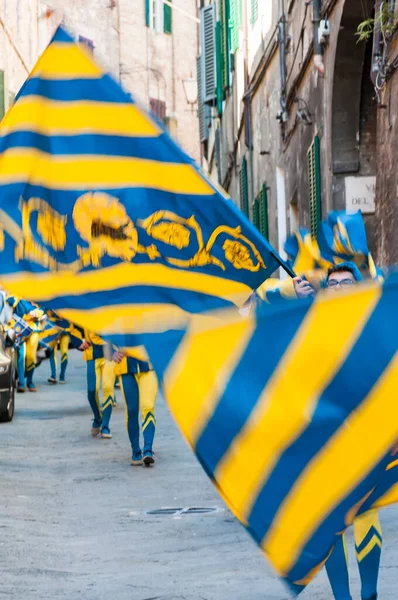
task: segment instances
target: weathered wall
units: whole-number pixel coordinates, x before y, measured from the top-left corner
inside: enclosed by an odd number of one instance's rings
[[[20,88],[27,76],[29,71],[33,66],[38,54],[38,33],[37,20],[38,0],[0,0],[0,69],[5,72],[5,104],[7,109],[10,101]]]
[[[397,111],[398,95],[398,72],[395,72],[383,91],[381,98],[381,107],[378,111],[377,169],[376,205],[377,255],[378,260],[381,265],[398,265],[398,170],[397,166],[398,148],[398,115]],[[398,49],[398,40],[391,46],[391,56],[396,56]]]
[[[282,86],[277,24],[280,17],[280,3],[274,0],[272,4],[272,22],[263,36],[256,52],[250,39],[250,23],[248,28],[249,44],[247,63],[250,67],[249,90],[256,84],[255,92],[251,94],[251,108],[253,137],[252,152],[245,142],[245,129],[242,116],[243,103],[236,80],[242,76],[244,60],[242,43],[235,57],[235,71],[230,93],[225,103],[221,120],[213,119],[213,127],[221,126],[222,152],[221,182],[225,182],[232,199],[239,205],[239,169],[244,155],[253,164],[249,171],[249,194],[252,201],[265,182],[268,188],[270,241],[278,247],[278,223],[286,223],[287,233],[298,225],[309,226],[309,190],[307,154],[315,135],[320,138],[321,161],[322,212],[325,217],[329,210],[346,208],[346,177],[376,176],[376,131],[377,111],[370,75],[370,56],[371,44],[358,44],[355,32],[363,17],[362,5],[355,0],[325,0],[322,7],[327,12],[330,25],[330,36],[324,48],[324,74],[318,72],[313,63],[313,41],[314,31],[312,6],[298,0],[285,1],[287,46],[285,56],[287,80],[286,90],[287,108],[287,120],[283,125],[276,119],[281,107]],[[375,215],[371,214],[365,216],[371,250],[375,248]],[[277,187],[277,171],[285,184],[285,198],[282,202]],[[218,170],[214,158],[209,164],[213,175]],[[262,64],[266,65],[259,76],[257,67]],[[366,5],[371,10],[372,0],[363,0]],[[214,155],[209,141],[209,157]]]

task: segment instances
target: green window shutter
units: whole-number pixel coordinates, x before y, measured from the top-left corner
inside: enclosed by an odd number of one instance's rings
[[[220,11],[221,33],[221,41],[222,63],[222,77],[224,92],[230,85],[230,63],[229,40],[229,32],[228,28],[229,18],[229,0],[220,0]]]
[[[199,122],[200,142],[207,138],[205,133],[204,114],[203,94],[202,79],[202,57],[198,55],[197,60],[197,76],[198,98],[198,116]]]
[[[315,137],[307,155],[308,165],[309,193],[309,207],[311,232],[313,236],[316,236],[319,230],[322,218],[321,195],[321,177],[320,154],[320,141],[318,136]]]
[[[260,230],[260,201],[259,197],[257,197],[254,202],[253,211],[253,224],[254,224],[256,228]]]
[[[172,8],[164,3],[164,33],[169,34],[173,33],[172,32]],[[171,3],[172,0],[170,0]]]
[[[239,47],[239,30],[242,24],[242,0],[230,0],[229,4],[230,10],[229,25],[230,37],[230,49],[231,55],[235,53]]]
[[[202,66],[203,70],[202,75],[203,99],[205,103],[213,103],[216,98],[216,52],[215,17],[215,5],[212,4],[201,9],[201,34],[202,60]]]
[[[5,113],[5,82],[4,71],[0,69],[0,120],[4,117]]]
[[[269,236],[268,213],[268,191],[267,186],[265,183],[262,187],[259,197],[259,229],[262,234],[267,240]]]
[[[249,214],[249,207],[248,188],[247,165],[247,161],[245,156],[242,161],[242,164],[240,172],[240,207],[242,211],[247,217]]]
[[[145,0],[145,18],[146,26],[149,27],[150,27],[150,0]]]
[[[221,139],[220,130],[218,126],[215,133],[215,158],[217,167],[217,171],[218,181],[221,186],[222,183],[222,178],[221,157]]]
[[[258,6],[258,0],[251,0],[251,22],[253,25],[257,22],[259,13]]]
[[[203,142],[207,140],[209,135],[209,127],[211,124],[211,107],[203,102],[203,94],[202,75],[203,71],[202,64],[202,56],[197,56],[197,74],[198,96],[198,113],[200,136],[200,141]]]
[[[224,92],[223,85],[223,65],[222,44],[221,27],[221,23],[218,21],[216,24],[216,57],[217,77],[216,75],[217,85],[216,91],[217,99],[217,110],[219,115],[221,116],[223,107]]]

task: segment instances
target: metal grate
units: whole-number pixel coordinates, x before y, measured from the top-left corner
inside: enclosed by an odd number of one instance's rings
[[[163,508],[151,510],[144,513],[151,516],[176,516],[189,515],[210,514],[220,512],[221,509],[214,507],[191,507],[187,508]]]
[[[310,222],[311,234],[315,237],[318,233],[321,221],[321,178],[320,155],[320,141],[318,136],[315,136],[313,142],[310,147],[307,154],[308,166],[309,196],[309,204]]]

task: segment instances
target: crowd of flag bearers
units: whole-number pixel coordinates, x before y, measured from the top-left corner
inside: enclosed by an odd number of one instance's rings
[[[398,377],[393,358],[397,352],[397,280],[388,280],[385,285],[369,251],[361,213],[332,212],[316,233],[299,229],[284,246],[291,264],[286,263],[236,206],[208,181],[156,120],[139,107],[60,26],[2,123],[0,129],[0,279],[10,291],[4,302],[12,313],[6,324],[18,333],[18,392],[36,392],[34,377],[38,347],[47,348],[50,358],[49,384],[66,383],[69,345],[81,351],[87,366],[87,398],[93,414],[90,435],[110,441],[116,382],[120,383],[125,402],[132,466],[154,466],[155,409],[159,380],[172,414],[219,492],[294,593],[299,594],[325,562],[335,600],[351,600],[343,530],[353,521],[363,600],[376,600],[382,536],[376,508],[397,502],[398,461],[391,456],[398,436],[395,418],[385,420],[397,407],[390,405]],[[270,277],[280,267],[291,276],[280,279]],[[363,277],[376,283],[370,286],[357,285]],[[369,357],[374,346],[378,350],[369,365]]]
[[[42,309],[32,302],[3,292],[1,296],[2,301],[12,310],[3,326],[5,330],[14,329],[16,337],[18,393],[38,392],[34,381],[34,374],[38,361],[37,355],[40,348],[47,350],[50,366],[49,384],[66,383],[69,346],[81,351],[87,367],[87,398],[93,414],[91,433],[93,437],[99,436],[103,439],[112,439],[111,422],[112,410],[115,405],[115,388],[120,386],[126,406],[126,416],[127,430],[132,449],[131,464],[135,466],[145,465],[150,468],[155,462],[153,448],[156,426],[155,407],[158,390],[158,381],[143,348],[130,349],[123,351],[106,342],[96,334],[71,323],[59,316],[54,311]],[[57,372],[57,355],[58,349],[61,356],[59,378]],[[140,412],[142,416],[143,447],[140,442]]]

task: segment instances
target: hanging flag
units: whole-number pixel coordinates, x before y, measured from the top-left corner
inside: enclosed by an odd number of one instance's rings
[[[61,335],[62,331],[61,329],[57,327],[46,318],[45,322],[43,324],[43,330],[39,334],[39,347],[49,350],[55,347]]]
[[[320,255],[324,262],[329,263],[329,265],[336,264],[340,262],[352,261],[360,268],[364,270],[368,270],[371,278],[382,281],[383,278],[381,270],[377,268],[369,250],[364,220],[361,211],[349,215],[344,211],[333,211],[328,216],[327,220],[323,221],[317,238]]]
[[[102,71],[87,50],[80,46],[60,27],[20,92],[15,103],[3,120],[0,129],[0,219],[1,279],[5,287],[99,333],[113,334],[117,329],[132,333],[157,327],[163,320],[244,302],[257,287],[279,267],[281,259],[267,241],[222,192],[211,184],[193,162],[170,138],[164,128],[126,95],[116,82]]]
[[[232,511],[246,527],[276,569],[296,594],[300,592],[326,560],[336,539],[352,521],[373,494],[370,507],[398,500],[398,490],[392,487],[398,480],[397,461],[391,457],[391,451],[398,438],[398,406],[396,400],[398,385],[398,276],[394,276],[382,286],[375,282],[362,283],[345,294],[319,294],[314,302],[299,301],[271,306],[262,303],[256,313],[244,318],[231,311],[222,321],[192,322],[188,328],[142,338],[163,386],[166,399],[178,424],[203,466]]]

